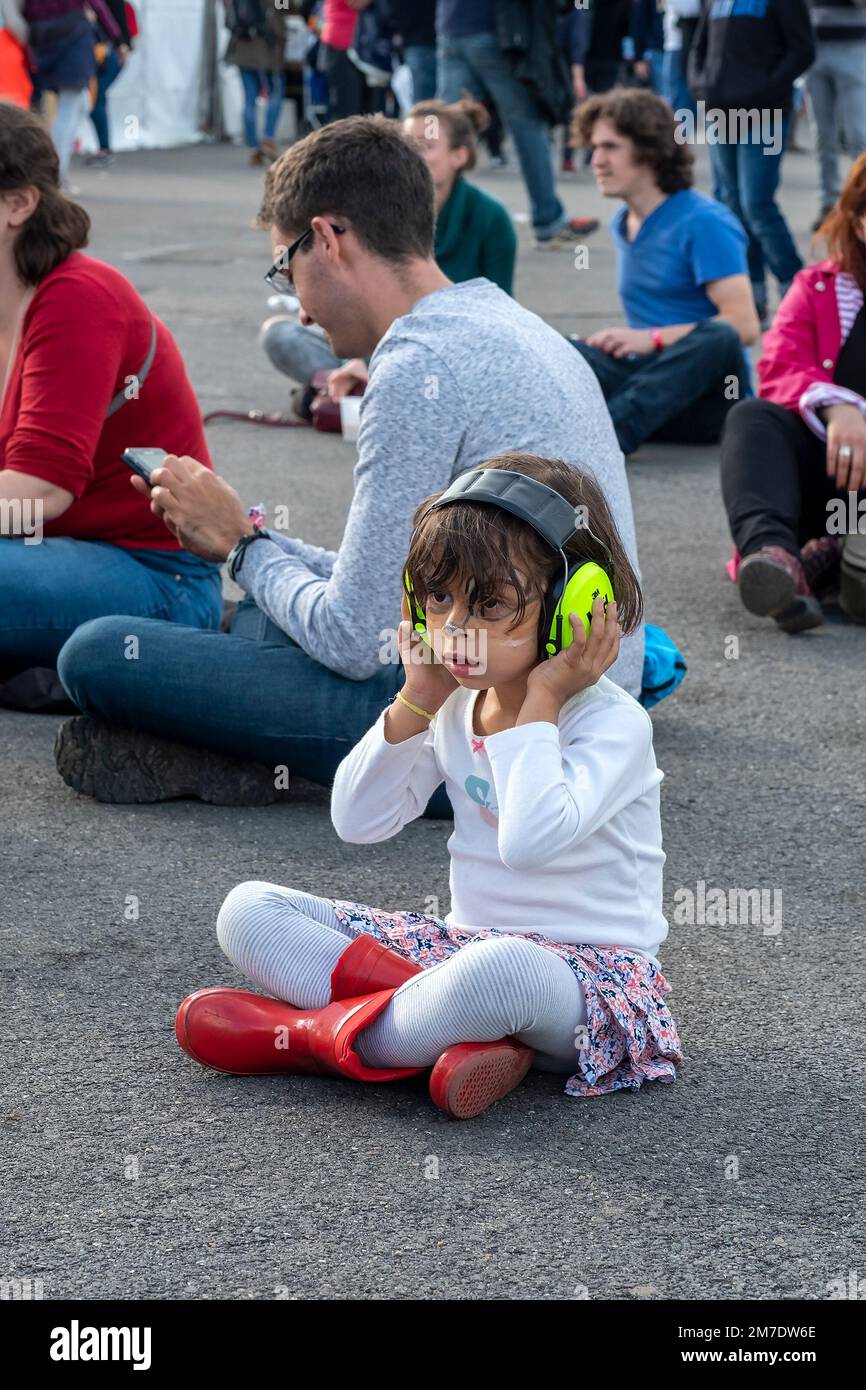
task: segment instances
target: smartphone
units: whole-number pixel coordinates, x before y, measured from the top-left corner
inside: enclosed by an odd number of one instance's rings
[[[121,455],[122,461],[135,473],[142,478],[150,485],[151,474],[157,469],[161,467],[168,456],[167,451],[159,448],[138,447],[128,446]]]

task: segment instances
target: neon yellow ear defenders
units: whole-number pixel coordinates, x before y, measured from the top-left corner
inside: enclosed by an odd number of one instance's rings
[[[408,570],[404,570],[403,578],[404,586],[406,592],[412,629],[420,635],[425,642],[430,643],[426,622],[426,614],[418,603],[409,578]]]
[[[605,571],[596,563],[589,562],[569,567],[567,581],[561,573],[553,580],[545,601],[541,633],[541,657],[551,657],[570,646],[575,638],[568,614],[574,613],[583,620],[585,632],[589,636],[593,604],[597,596],[602,598],[606,614],[608,604],[615,599],[611,582]]]
[[[539,634],[539,659],[546,659],[571,645],[574,639],[569,613],[573,612],[581,618],[588,637],[594,600],[601,596],[605,610],[614,597],[611,581],[603,569],[593,561],[566,565],[563,547],[586,523],[577,521],[575,509],[561,494],[535,479],[512,470],[475,469],[460,475],[438,499],[430,505],[430,510],[457,502],[475,502],[489,504],[518,516],[535,530],[563,559],[563,570],[553,579],[545,599]],[[403,579],[413,629],[429,644],[425,614],[412,589],[407,570]]]
[[[605,613],[614,596],[611,582],[605,571],[595,563],[588,562],[570,567],[566,583],[561,573],[554,579],[545,601],[540,631],[539,654],[541,659],[552,657],[573,643],[574,635],[569,614],[574,613],[582,618],[585,632],[589,635],[594,600],[598,597],[602,597]],[[409,578],[408,571],[404,571],[404,582],[412,627],[428,645],[430,641],[426,624],[426,615],[416,598]]]

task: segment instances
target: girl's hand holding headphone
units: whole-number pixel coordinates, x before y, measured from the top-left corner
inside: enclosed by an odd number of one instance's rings
[[[431,647],[412,629],[405,592],[402,599],[402,621],[398,630],[398,643],[400,655],[406,674],[406,681],[402,691],[404,697],[434,715],[459,684],[444,664],[436,658]]]
[[[572,643],[551,659],[540,662],[528,676],[526,699],[517,720],[518,725],[539,720],[557,722],[561,706],[575,694],[594,685],[615,661],[619,653],[620,632],[615,601],[609,602],[605,613],[603,600],[597,597],[593,605],[590,633],[587,638],[582,620],[575,614],[569,614],[574,636]]]

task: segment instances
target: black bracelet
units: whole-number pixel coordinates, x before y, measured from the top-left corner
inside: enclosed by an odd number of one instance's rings
[[[254,523],[252,532],[244,535],[240,538],[227,557],[227,561],[229,577],[234,581],[241,568],[246,551],[250,544],[259,539],[269,539],[268,533]]]

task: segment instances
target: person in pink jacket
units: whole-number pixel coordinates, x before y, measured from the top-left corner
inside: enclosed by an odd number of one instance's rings
[[[772,617],[785,632],[800,632],[823,622],[821,603],[838,599],[846,615],[866,623],[866,205],[866,157],[863,153],[853,165],[839,201],[818,232],[831,254],[828,259],[798,272],[765,338],[759,367],[759,399],[741,401],[728,415],[722,442],[722,490],[736,549],[730,572],[737,579],[743,604],[751,613]]]

